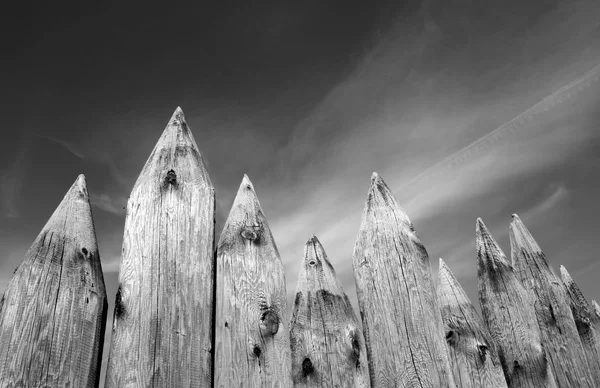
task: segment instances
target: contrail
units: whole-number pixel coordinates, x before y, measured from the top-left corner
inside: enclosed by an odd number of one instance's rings
[[[514,130],[523,124],[528,120],[571,98],[600,79],[600,64],[598,64],[579,78],[567,84],[544,98],[529,108],[510,120],[504,123],[495,129],[442,160],[415,177],[401,188],[405,188],[425,179],[432,175],[442,173],[463,162],[470,156],[497,141],[510,130]]]

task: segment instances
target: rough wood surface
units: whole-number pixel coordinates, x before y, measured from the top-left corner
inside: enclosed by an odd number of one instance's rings
[[[287,323],[284,319],[287,307],[284,268],[272,235],[252,184],[246,175],[244,176],[218,243],[217,264],[216,319],[215,387],[291,387],[291,367],[289,333]]]
[[[592,300],[592,307],[593,305],[595,315],[600,318],[600,305],[594,300]]]
[[[560,266],[560,270],[562,279],[568,292],[570,305],[581,341],[585,350],[590,372],[592,373],[596,387],[600,387],[600,317],[595,314],[593,307],[587,300],[564,266]]]
[[[366,353],[362,332],[351,304],[319,240],[313,235],[305,245],[304,258],[301,265],[296,292],[294,307],[290,323],[290,338],[292,358],[292,374],[295,387],[347,387],[366,388],[370,386]]]
[[[84,176],[80,175],[50,218],[29,250],[10,282],[0,303],[0,387],[98,387],[107,305],[105,288],[88,195]]]
[[[497,345],[499,356],[508,386],[512,388],[553,388],[557,387],[541,341],[540,331],[536,320],[533,300],[519,279],[499,246],[490,234],[481,219],[477,219],[476,248],[478,260],[478,275],[479,297],[483,317],[494,341]]]
[[[562,388],[573,387],[590,388],[595,386],[588,367],[586,355],[578,333],[570,306],[565,286],[549,264],[540,248],[518,216],[513,213],[509,231],[511,246],[512,265],[527,291],[529,292],[534,302],[536,315],[543,345],[558,386]]]
[[[445,331],[446,342],[450,355],[450,360],[453,370],[453,374],[457,387],[468,388],[496,388],[507,387],[507,385],[497,352],[497,347],[483,321],[478,314],[465,292],[444,261],[440,257],[437,295]]]
[[[139,176],[128,201],[124,235],[123,252],[119,276],[119,286],[116,297],[111,347],[106,380],[106,388],[141,387],[211,387],[213,319],[214,251],[215,196],[213,187],[198,149],[182,111],[177,108]]]
[[[378,174],[374,173],[371,179],[371,184],[354,250],[353,266],[369,362],[371,385],[375,387],[455,387],[448,356],[444,342],[441,315],[437,305],[428,254],[417,235],[408,217],[397,203],[392,193]]]

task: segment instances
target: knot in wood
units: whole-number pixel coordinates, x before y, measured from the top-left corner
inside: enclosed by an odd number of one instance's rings
[[[251,241],[259,241],[260,239],[260,226],[244,226],[241,231],[241,234],[240,232],[242,238]]]
[[[175,171],[172,169],[168,171],[166,176],[165,178],[165,182],[169,184],[173,185],[177,183],[177,177]]]
[[[258,344],[255,344],[253,347],[253,354],[258,358],[259,358],[261,354],[261,350]]]
[[[313,373],[314,369],[311,361],[310,358],[307,357],[303,360],[302,365],[302,373],[304,377],[306,377],[310,374]]]
[[[263,336],[271,335],[275,335],[278,331],[279,327],[279,318],[277,314],[272,309],[268,309],[263,312],[260,318],[260,322],[259,326]]]

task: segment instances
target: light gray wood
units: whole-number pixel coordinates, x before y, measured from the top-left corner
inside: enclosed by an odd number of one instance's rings
[[[560,266],[562,280],[567,290],[569,298],[569,302],[580,338],[585,351],[590,371],[592,375],[596,387],[600,387],[600,316],[596,315],[593,307],[587,300],[564,266]]]
[[[586,355],[578,333],[568,300],[568,296],[563,283],[550,266],[544,254],[530,233],[517,215],[513,214],[509,230],[512,262],[513,267],[534,302],[536,315],[543,345],[558,386],[562,388],[574,387],[591,388],[595,386],[588,367]]]
[[[28,251],[23,262],[16,270],[0,302],[0,387],[85,387],[90,388],[98,386],[107,308],[105,287],[85,178],[81,174],[71,187]]]
[[[483,317],[494,341],[498,346],[498,352],[507,383],[510,388],[553,388],[557,386],[545,353],[541,340],[540,332],[535,315],[534,302],[529,294],[525,289],[499,246],[487,229],[481,219],[477,219],[476,238],[476,248],[478,260],[478,275],[479,297]]]
[[[139,176],[132,191],[127,205],[122,258],[119,275],[119,286],[116,297],[111,346],[106,378],[106,388],[142,387],[211,387],[213,320],[214,248],[215,196],[212,184],[197,146],[182,111],[177,108]]]
[[[284,318],[287,309],[285,277],[283,265],[266,219],[251,182],[248,177],[244,176],[218,243],[217,256],[216,326],[215,387],[292,387],[290,349],[288,325]]]
[[[292,372],[294,387],[344,387],[369,388],[370,384],[363,334],[351,304],[333,267],[329,261],[322,245],[316,237],[312,236],[306,243],[296,290],[294,307],[290,323],[290,337],[292,360]]]
[[[367,350],[372,387],[455,387],[444,342],[441,316],[435,295],[428,254],[414,230],[413,226],[405,212],[401,209],[390,190],[378,174],[373,173],[360,228],[354,249],[353,266]]]
[[[497,347],[483,321],[480,317],[458,281],[444,261],[440,257],[437,292],[440,309],[445,331],[446,344],[448,348],[456,386],[463,388],[496,388],[507,387],[507,385],[497,352]]]
[[[600,317],[600,305],[594,300],[592,300],[592,305],[594,309],[594,312],[597,317]]]

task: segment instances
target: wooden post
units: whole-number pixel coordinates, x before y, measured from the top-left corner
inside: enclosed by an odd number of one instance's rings
[[[444,261],[440,257],[438,284],[437,290],[438,300],[445,329],[445,335],[454,377],[457,387],[468,388],[499,388],[507,386],[498,355],[497,347],[488,330],[461,286]]]
[[[444,342],[441,315],[437,305],[428,254],[417,235],[408,217],[397,203],[392,193],[378,174],[374,173],[371,179],[371,184],[354,250],[353,266],[367,349],[371,382],[372,387],[455,387]]]
[[[10,282],[0,303],[0,387],[98,387],[107,308],[106,293],[85,178],[80,174],[31,247]]]
[[[596,387],[600,387],[600,316],[596,315],[592,306],[587,300],[564,266],[560,266],[560,270],[563,282],[568,292],[570,305],[580,338],[586,353],[589,369],[592,374]]]
[[[366,388],[370,387],[367,361],[363,335],[350,302],[319,240],[313,235],[305,245],[304,257],[299,275],[294,306],[290,324],[290,340],[292,352],[292,374],[295,387],[345,387]]]
[[[594,312],[596,316],[600,317],[600,305],[594,300],[592,300],[592,305],[594,309]]]
[[[586,355],[577,330],[564,285],[551,268],[540,248],[518,216],[513,214],[509,230],[510,234],[512,265],[527,291],[529,292],[534,302],[536,315],[541,335],[542,342],[558,386],[562,388],[572,387],[591,388],[596,386],[589,371]]]
[[[116,297],[112,338],[106,381],[106,388],[141,387],[211,387],[213,320],[214,248],[215,196],[212,184],[199,151],[181,109],[177,108],[135,183],[127,205],[122,258],[119,276],[119,286]]]
[[[266,219],[249,178],[244,176],[218,243],[217,258],[216,329],[215,387],[291,387],[291,367],[289,333],[287,325],[283,318],[287,308],[284,268]]]
[[[557,388],[552,370],[546,360],[546,355],[541,342],[540,331],[536,320],[533,300],[523,286],[501,249],[486,228],[482,220],[478,217],[476,232],[476,247],[478,259],[478,271],[479,297],[483,316],[494,342],[498,345],[498,352],[508,386],[512,388]]]

